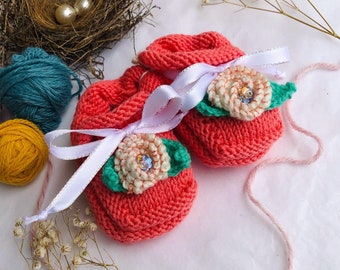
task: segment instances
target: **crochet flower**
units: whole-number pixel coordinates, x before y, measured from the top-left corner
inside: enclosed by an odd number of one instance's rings
[[[155,185],[158,181],[166,179],[170,176],[176,176],[182,169],[189,167],[190,159],[188,152],[179,142],[160,138],[153,134],[134,134],[125,138],[118,146],[114,154],[106,163],[103,168],[102,177],[104,183],[107,187],[116,192],[124,192],[140,194],[149,188]]]
[[[119,144],[115,154],[115,170],[118,174],[124,188],[131,192],[138,194],[142,193],[146,189],[154,185],[159,180],[167,179],[168,175],[167,172],[170,168],[170,158],[166,150],[166,148],[163,144],[161,139],[153,134],[140,134],[127,137]]]
[[[270,82],[260,73],[253,69],[242,66],[229,67],[223,72],[219,74],[215,80],[210,85],[207,92],[209,102],[210,100],[212,106],[223,109],[229,112],[230,116],[242,120],[250,121],[262,114],[271,104],[272,92]]]

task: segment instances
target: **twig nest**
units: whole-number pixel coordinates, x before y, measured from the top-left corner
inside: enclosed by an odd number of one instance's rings
[[[253,69],[242,66],[229,67],[223,72],[218,75],[216,79],[212,82],[208,88],[208,98],[212,105],[218,108],[222,108],[230,113],[230,116],[241,120],[250,121],[262,114],[271,104],[272,90],[269,81],[260,73]]]
[[[0,51],[1,66],[7,65],[12,54],[20,52],[30,46],[34,46],[42,48],[49,53],[59,56],[67,65],[76,70],[79,70],[84,68],[91,72],[93,76],[99,79],[103,79],[103,59],[99,56],[102,50],[109,48],[124,37],[131,30],[146,17],[151,14],[151,3],[145,4],[140,0],[57,0],[53,1],[49,0],[32,0],[28,1],[20,0],[16,1],[0,0],[0,29],[5,30],[0,32],[0,39],[4,48]]]
[[[31,182],[41,171],[45,165],[48,159],[49,150],[44,140],[43,134],[36,125],[29,121],[20,119],[16,119],[12,120],[8,120],[0,125],[0,182],[11,185],[18,186],[22,186]]]

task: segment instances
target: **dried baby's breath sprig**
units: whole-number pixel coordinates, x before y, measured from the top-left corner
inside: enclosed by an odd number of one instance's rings
[[[282,15],[287,17],[293,20],[319,31],[329,35],[337,39],[340,39],[340,36],[333,28],[316,6],[311,0],[306,0],[310,8],[314,11],[314,15],[309,15],[306,11],[302,10],[300,6],[292,0],[269,0],[257,1],[235,0],[202,0],[202,5],[211,5],[228,4],[233,5],[239,7],[243,9],[250,9],[264,12],[268,12]],[[315,20],[315,15],[317,17]]]
[[[41,269],[41,262],[36,260],[34,262],[33,260],[32,266],[33,270],[36,270]]]
[[[20,226],[15,226],[14,230],[13,228],[13,233],[16,238],[25,238],[25,233],[22,227]]]
[[[60,251],[62,255],[66,255],[70,253],[71,251],[71,246],[69,244],[65,244],[60,247]]]
[[[50,270],[54,269],[67,270],[79,269],[84,265],[92,265],[104,269],[118,269],[110,255],[104,256],[97,241],[95,234],[97,227],[96,223],[91,219],[91,215],[89,209],[85,209],[84,213],[79,209],[73,210],[69,208],[56,215],[53,219],[46,220],[33,223],[31,230],[28,233],[28,228],[24,225],[22,219],[16,220],[13,232],[19,251],[26,263],[29,270],[41,269],[43,265]],[[26,256],[26,249],[31,251]],[[91,252],[95,250],[95,257]],[[95,249],[89,249],[92,245]]]

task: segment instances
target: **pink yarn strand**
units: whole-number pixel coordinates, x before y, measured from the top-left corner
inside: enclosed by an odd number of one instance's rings
[[[46,175],[41,188],[40,194],[36,203],[35,210],[34,208],[33,215],[34,215],[38,214],[41,210],[41,207],[44,201],[50,178],[51,173],[53,165],[50,159],[50,157],[47,162],[47,170]],[[30,230],[30,234],[31,240],[34,236],[34,232],[32,227]]]
[[[284,104],[283,109],[283,113],[291,127],[298,132],[303,134],[315,140],[317,144],[317,150],[314,155],[308,158],[304,159],[298,159],[287,157],[281,157],[272,159],[268,159],[263,161],[253,168],[249,174],[245,184],[245,192],[250,200],[254,205],[257,208],[267,217],[280,233],[286,247],[287,257],[287,270],[293,270],[293,264],[294,252],[287,233],[270,211],[256,198],[253,192],[252,187],[253,186],[256,174],[259,170],[267,166],[271,165],[287,163],[297,165],[308,165],[316,161],[321,155],[323,150],[323,146],[322,141],[318,136],[307,130],[298,125],[293,118],[289,108],[290,100]],[[308,66],[300,71],[295,78],[294,81],[296,84],[307,74],[312,71],[320,69],[331,71],[335,71],[340,70],[340,65],[336,65],[325,63],[318,63]]]
[[[340,70],[340,65],[334,64],[325,63],[319,62],[321,63],[316,63],[308,66],[301,70],[297,75],[294,80],[296,83],[300,81],[305,75],[312,71],[320,69],[323,70],[331,71],[335,71]]]
[[[47,171],[46,176],[43,183],[38,200],[37,200],[35,208],[33,212],[33,216],[34,215],[38,214],[41,210],[41,207],[44,201],[50,178],[51,173],[52,169],[52,163],[50,159],[48,159],[47,166]]]

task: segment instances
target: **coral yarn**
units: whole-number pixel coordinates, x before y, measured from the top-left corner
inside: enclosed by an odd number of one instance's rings
[[[284,126],[279,111],[276,109],[264,112],[262,115],[255,119],[247,122],[227,117],[207,117],[200,114],[195,109],[190,111],[176,128],[175,132],[182,143],[205,164],[212,167],[237,166],[251,163],[262,157],[270,148],[275,141],[282,136]],[[139,53],[138,58],[139,64],[157,72],[162,72],[175,70],[179,71],[193,64],[203,62],[212,65],[219,65],[230,61],[243,55],[244,54],[241,50],[234,46],[223,36],[216,32],[205,32],[197,35],[187,35],[175,34],[162,37],[156,40],[147,47],[145,51]]]
[[[193,64],[203,62],[212,65],[217,65],[228,62],[244,54],[239,48],[235,47],[222,35],[216,32],[206,32],[196,35],[173,34],[157,39],[146,48],[146,50],[138,54],[138,62],[145,66],[154,70],[162,71],[177,70],[181,70]]]
[[[248,164],[256,161],[266,154],[274,142],[282,135],[284,128],[278,108],[274,110],[266,112],[252,121],[243,121],[228,117],[203,117],[195,110],[189,113],[179,126],[176,129],[176,134],[179,134],[182,143],[187,146],[202,162],[211,167],[238,166]]]
[[[44,140],[43,134],[36,125],[29,121],[21,119],[15,119],[13,120],[9,120],[1,124],[0,125],[0,182],[11,185],[18,186],[22,186],[27,184],[33,180],[38,175],[45,165],[48,159],[49,150]]]
[[[196,194],[197,186],[193,176],[192,169],[188,167],[176,176],[157,182],[157,184],[138,195],[111,191],[104,184],[101,178],[101,171],[96,175],[85,191],[90,206],[98,224],[110,237],[121,242],[127,243],[155,237],[169,231],[182,221],[189,212]],[[169,83],[169,79],[147,72],[145,68],[136,66],[129,69],[117,80],[99,82],[91,85],[84,93],[78,103],[71,129],[94,129],[111,127],[116,128],[123,128],[127,125],[140,119],[145,101],[154,89],[161,84]],[[71,138],[74,145],[82,144],[97,139],[89,135],[79,134],[72,134]],[[157,134],[158,137],[177,140],[173,133],[169,132]]]

